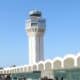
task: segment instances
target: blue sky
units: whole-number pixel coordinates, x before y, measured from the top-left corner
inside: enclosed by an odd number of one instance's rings
[[[33,9],[38,9],[42,11],[44,19],[45,17],[46,19],[46,30],[44,40],[44,51],[45,59],[49,59],[50,58],[52,59],[57,56],[61,56],[61,57],[65,55],[70,53],[75,54],[79,52],[80,52],[80,0],[0,0],[0,66],[4,67],[6,66],[10,66],[14,64],[19,65],[29,64],[28,63],[28,38],[25,31],[25,21],[28,17],[28,12]]]

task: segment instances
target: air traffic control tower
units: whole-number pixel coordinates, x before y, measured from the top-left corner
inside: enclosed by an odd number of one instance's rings
[[[41,12],[37,10],[32,10],[31,12],[30,10],[29,17],[26,21],[26,28],[25,29],[28,35],[29,43],[29,64],[34,64],[40,61],[43,61],[44,59],[44,39],[45,25],[45,20],[42,16]]]

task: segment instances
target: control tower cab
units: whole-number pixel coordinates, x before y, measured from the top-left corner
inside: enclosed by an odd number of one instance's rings
[[[46,19],[42,18],[42,15],[40,11],[36,10],[33,10],[29,12],[29,17],[26,22],[26,28],[25,28],[29,38],[29,63],[31,64],[35,64],[37,62],[45,60],[44,59],[44,41],[43,43],[44,39],[45,25],[45,20]]]
[[[30,16],[41,17],[41,12],[37,10],[33,10],[29,12],[29,14]]]

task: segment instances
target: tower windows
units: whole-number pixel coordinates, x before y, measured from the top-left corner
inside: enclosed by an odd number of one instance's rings
[[[37,23],[31,23],[31,26],[37,26]]]

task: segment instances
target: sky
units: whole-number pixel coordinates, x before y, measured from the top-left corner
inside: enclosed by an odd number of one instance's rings
[[[29,59],[28,56],[28,37],[26,32],[25,31],[25,22],[27,19],[29,15],[28,16],[29,11],[33,10],[34,9],[41,10],[43,18],[47,19],[46,20],[46,31],[44,37],[44,53],[45,59],[53,59],[58,56],[62,57],[68,54],[73,54],[75,55],[80,52],[80,0],[0,0],[0,67],[4,67],[14,65],[14,64],[18,66],[28,64],[29,61],[27,60]]]

